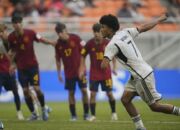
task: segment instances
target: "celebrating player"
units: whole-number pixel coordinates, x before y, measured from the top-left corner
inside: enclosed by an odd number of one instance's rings
[[[154,76],[152,67],[145,62],[142,57],[140,52],[137,47],[134,41],[135,38],[141,33],[149,30],[156,26],[158,24],[166,20],[167,19],[167,15],[163,14],[163,15],[155,19],[154,19],[150,22],[137,27],[138,28],[131,28],[123,29],[122,31],[118,31],[119,29],[119,25],[118,20],[115,16],[111,15],[105,15],[101,17],[100,22],[102,26],[101,30],[104,37],[108,37],[112,39],[111,40],[110,43],[106,46],[104,56],[104,58],[101,65],[102,68],[106,68],[109,66],[109,62],[115,57],[117,58],[122,65],[130,71],[131,75],[131,77],[128,83],[121,99],[122,102],[128,113],[132,119],[136,127],[136,130],[147,130],[144,126],[140,116],[135,107],[132,103],[132,99],[136,96],[139,95],[149,106],[152,111],[156,112],[160,112],[168,114],[180,115],[180,108],[172,105],[159,103],[161,96],[156,90]]]
[[[9,45],[8,42],[8,35],[6,31],[6,25],[2,24],[0,24],[0,37],[2,41],[1,43],[0,41],[0,90],[3,85],[4,87],[7,91],[11,90],[13,92],[15,105],[16,105],[17,115],[18,119],[20,120],[24,120],[23,113],[22,115],[21,108],[21,104],[20,97],[19,97],[17,84],[15,78],[15,74],[10,73],[10,68],[11,64],[8,54],[7,55]]]
[[[95,113],[96,113],[95,109],[96,105],[96,95],[98,90],[98,86],[101,85],[102,91],[105,91],[109,99],[109,102],[112,114],[112,120],[118,120],[115,108],[115,101],[114,97],[112,93],[112,85],[111,70],[109,65],[106,70],[105,70],[101,68],[101,64],[103,57],[105,47],[108,43],[109,42],[108,40],[103,38],[101,33],[100,31],[101,25],[97,23],[98,24],[94,24],[92,28],[94,36],[93,38],[89,40],[82,50],[81,53],[82,55],[81,59],[81,63],[79,75],[80,77],[84,76],[85,68],[85,56],[86,58],[87,54],[90,54],[90,60],[91,64],[90,69],[90,89],[91,93],[90,100],[90,104],[91,116],[89,119],[89,121],[94,121],[96,118]]]
[[[28,107],[32,114],[28,120],[35,120],[39,119],[34,109],[33,101],[31,96],[29,90],[30,85],[33,86],[36,93],[42,109],[42,118],[44,121],[48,120],[48,111],[45,106],[45,102],[44,95],[41,90],[39,84],[39,70],[38,65],[34,51],[33,45],[34,41],[46,43],[53,45],[55,45],[54,44],[43,38],[38,34],[36,34],[33,30],[25,29],[23,27],[22,22],[23,18],[19,15],[16,15],[12,16],[12,22],[14,29],[14,31],[8,36],[8,40],[10,44],[10,48],[16,64],[18,72],[18,78],[21,85],[23,89],[23,92],[25,96],[25,100]],[[13,71],[14,68],[10,69]]]
[[[80,60],[81,54],[80,54],[82,47],[82,41],[78,35],[68,33],[66,28],[65,24],[61,23],[57,23],[55,29],[56,32],[59,38],[56,45],[55,49],[56,55],[56,62],[58,75],[59,81],[63,82],[63,80],[61,74],[61,61],[63,62],[65,75],[65,89],[68,90],[69,107],[71,114],[71,119],[72,121],[76,121],[77,120],[77,116],[75,106],[75,91],[76,83],[78,83],[79,89],[80,87],[82,93],[82,97],[84,112],[84,119],[87,120],[88,118],[88,108],[89,110],[88,102],[87,87],[86,82],[86,78],[84,77],[81,79],[79,79],[78,74],[80,64]]]

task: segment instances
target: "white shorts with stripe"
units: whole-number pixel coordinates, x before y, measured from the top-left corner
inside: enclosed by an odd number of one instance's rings
[[[128,91],[135,92],[149,105],[150,105],[161,99],[161,97],[162,97],[160,93],[158,93],[156,89],[155,84],[154,74],[152,72],[149,76],[144,79],[137,78],[133,78],[129,79],[129,80],[126,86],[125,90]]]

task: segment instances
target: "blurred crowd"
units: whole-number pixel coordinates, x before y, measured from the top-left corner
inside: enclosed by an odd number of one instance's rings
[[[86,15],[83,10],[85,8],[97,8],[95,4],[94,5],[95,1],[104,1],[102,0],[0,0],[0,17],[7,17],[18,13],[26,17],[26,16],[35,17],[41,16],[50,17],[48,16],[54,17],[61,16],[65,17],[76,16],[84,16]],[[120,17],[131,18],[136,18],[140,19],[144,17],[143,13],[138,11],[138,9],[142,7],[146,7],[146,1],[149,1],[147,0],[120,0],[118,1],[123,1],[123,6],[118,8],[116,15]],[[180,0],[151,0],[154,1],[160,1],[163,7],[165,7],[169,13],[171,17],[180,17]],[[116,0],[111,0],[114,1]]]

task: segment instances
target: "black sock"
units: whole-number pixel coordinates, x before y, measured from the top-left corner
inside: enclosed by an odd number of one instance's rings
[[[29,97],[25,97],[25,100],[28,107],[31,112],[34,112],[34,107],[33,102],[31,96],[27,96]]]
[[[19,111],[20,109],[21,104],[20,99],[18,92],[13,92],[15,105],[16,105],[16,110]]]
[[[75,104],[70,104],[69,107],[70,111],[72,116],[76,116]]]
[[[44,107],[45,106],[45,102],[44,95],[42,94],[38,95],[37,96],[37,97],[40,103],[41,107]]]
[[[86,103],[84,103],[83,106],[84,111],[84,115],[87,115],[89,112],[89,105]]]
[[[116,104],[115,100],[111,100],[113,101],[109,100],[109,103],[111,108],[111,112],[114,113],[116,112]]]
[[[96,103],[90,103],[90,105],[91,115],[95,116],[96,112],[95,110],[96,106]]]

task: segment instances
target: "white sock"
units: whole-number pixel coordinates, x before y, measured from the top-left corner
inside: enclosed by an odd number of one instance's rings
[[[175,106],[174,105],[172,114],[179,116],[180,116],[180,108]]]
[[[140,115],[136,115],[138,116],[132,117],[132,119],[137,129],[138,128],[144,128],[143,122],[142,121]]]

